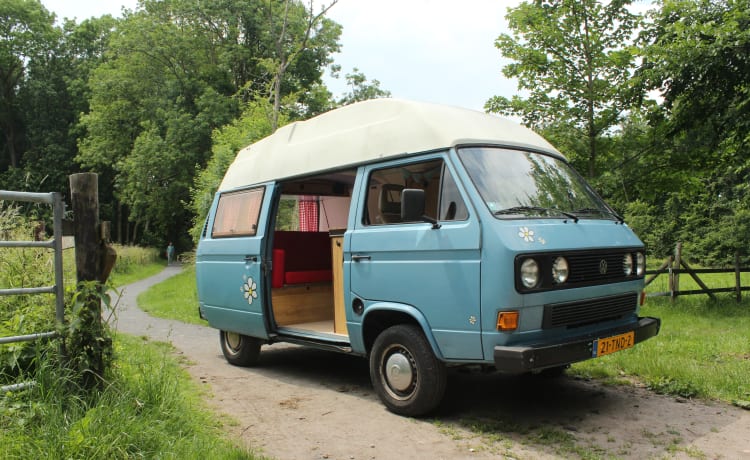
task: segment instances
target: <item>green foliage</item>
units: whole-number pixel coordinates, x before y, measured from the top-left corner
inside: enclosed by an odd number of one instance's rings
[[[0,336],[12,336],[51,331],[55,329],[55,304],[54,297],[47,294],[42,295],[0,296]],[[50,250],[35,248],[0,248],[0,288],[7,289],[49,286],[54,284],[53,254]],[[21,342],[0,345],[0,375],[14,375],[30,365],[37,351],[35,342]],[[32,240],[33,226],[21,215],[18,207],[4,205],[0,200],[0,240]]]
[[[193,226],[190,232],[194,242],[197,242],[204,225],[207,214],[219,185],[226,171],[236,156],[240,149],[272,133],[271,105],[268,101],[258,100],[246,104],[241,116],[231,123],[213,132],[212,141],[212,154],[205,168],[199,171],[195,180],[195,184],[191,190],[191,209],[194,216]],[[285,123],[287,119],[281,118],[281,124]]]
[[[0,145],[3,149],[0,153],[0,173],[9,167],[15,168],[20,165],[23,146],[23,106],[19,98],[19,88],[25,83],[26,65],[38,59],[43,59],[55,46],[56,38],[53,26],[54,16],[47,11],[38,0],[5,0],[0,5]]]
[[[504,57],[513,61],[504,67],[503,73],[507,78],[517,78],[519,89],[530,94],[525,98],[514,96],[511,100],[497,95],[487,102],[486,109],[491,112],[522,117],[528,126],[538,129],[550,129],[547,133],[553,142],[557,143],[556,133],[562,134],[560,144],[570,148],[563,150],[579,168],[588,172],[589,177],[597,177],[598,142],[621,120],[625,110],[632,106],[641,96],[632,83],[636,62],[637,50],[632,44],[642,19],[628,10],[629,1],[615,0],[605,2],[596,0],[555,0],[542,2],[524,2],[509,11],[507,18],[512,35],[504,34],[498,37],[496,45]],[[563,142],[573,138],[581,139],[581,142]]]
[[[64,351],[63,364],[69,370],[79,379],[79,383],[83,388],[90,389],[103,386],[105,375],[112,363],[113,355],[111,334],[107,323],[102,318],[102,304],[105,311],[114,312],[114,308],[108,287],[96,281],[81,281],[66,303],[68,307],[69,313],[64,324],[58,326],[58,330],[63,340]]]
[[[339,100],[339,105],[346,105],[367,100],[379,98],[390,97],[391,95],[390,91],[384,90],[380,88],[380,83],[376,78],[369,82],[365,74],[355,67],[352,72],[345,75],[346,81],[351,90]]]
[[[141,236],[134,231],[133,241],[159,246],[172,239],[180,250],[190,245],[187,236],[189,224],[203,221],[206,197],[217,182],[196,175],[207,169],[210,177],[225,169],[223,159],[208,163],[216,151],[226,148],[226,144],[212,147],[212,132],[226,126],[235,127],[246,122],[238,119],[273,99],[279,103],[262,116],[271,120],[271,130],[257,129],[243,136],[255,140],[261,130],[264,136],[287,117],[280,110],[295,116],[306,115],[322,106],[319,87],[323,68],[330,63],[330,55],[338,49],[339,26],[330,20],[312,15],[301,2],[276,0],[269,2],[241,1],[228,3],[216,0],[199,5],[185,0],[147,1],[141,3],[142,10],[126,15],[109,41],[107,60],[96,68],[91,79],[91,109],[80,121],[86,136],[81,140],[78,159],[84,167],[94,169],[114,185],[112,199],[126,205],[125,216],[141,228]],[[195,211],[186,205],[191,199],[191,189],[199,196]],[[252,106],[241,115],[240,110],[246,103]],[[259,118],[254,123],[266,123]],[[119,209],[113,202],[111,209]]]
[[[645,52],[641,76],[647,88],[661,91],[664,100],[658,112],[654,111],[649,118],[660,149],[648,153],[642,167],[644,183],[653,192],[652,197],[643,196],[661,212],[664,221],[678,222],[679,229],[674,238],[690,246],[690,255],[705,265],[721,265],[732,261],[737,250],[745,257],[748,233],[746,209],[749,202],[750,164],[747,153],[750,146],[750,61],[747,56],[750,43],[750,4],[747,0],[717,1],[664,0],[650,15],[650,22],[644,32]],[[659,199],[658,189],[670,200]]]
[[[123,336],[116,339],[114,349],[117,360],[107,377],[107,385],[97,392],[78,392],[74,374],[58,366],[54,359],[40,357],[34,373],[25,376],[36,381],[36,385],[24,391],[6,394],[0,400],[0,457],[7,459],[36,458],[59,459],[84,458],[111,459],[148,458],[181,459],[199,459],[209,451],[213,458],[253,459],[258,457],[222,438],[220,424],[202,401],[204,394],[181,368],[166,344],[146,343],[139,339]]]

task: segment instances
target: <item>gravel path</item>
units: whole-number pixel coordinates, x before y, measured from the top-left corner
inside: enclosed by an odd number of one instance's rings
[[[172,343],[189,360],[188,370],[196,380],[210,386],[212,397],[208,402],[218,413],[228,415],[227,433],[260,453],[279,459],[474,459],[497,458],[521,459],[576,458],[581,451],[592,457],[632,459],[665,458],[750,459],[750,413],[724,404],[698,402],[657,395],[638,387],[615,387],[569,378],[546,381],[451,371],[445,402],[432,419],[410,419],[391,414],[379,403],[370,386],[367,363],[365,359],[282,344],[263,347],[258,368],[240,368],[228,365],[221,354],[216,329],[150,317],[137,308],[136,297],[147,288],[180,272],[180,266],[170,266],[154,277],[126,286],[119,303],[115,328],[119,331]]]

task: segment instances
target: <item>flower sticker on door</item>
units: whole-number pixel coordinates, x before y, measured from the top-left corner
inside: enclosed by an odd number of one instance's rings
[[[257,288],[257,284],[252,278],[248,278],[243,274],[243,283],[241,287],[241,292],[243,292],[244,297],[248,302],[248,304],[252,304],[254,299],[258,298]]]

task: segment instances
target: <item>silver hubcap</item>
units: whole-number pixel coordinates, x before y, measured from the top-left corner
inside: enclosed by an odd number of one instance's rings
[[[396,391],[405,391],[411,386],[413,379],[413,370],[410,361],[407,356],[401,353],[394,353],[388,357],[385,366],[385,372],[388,385]]]
[[[229,349],[235,352],[239,349],[240,343],[241,342],[240,335],[236,333],[226,332],[225,337],[226,344],[228,345]]]

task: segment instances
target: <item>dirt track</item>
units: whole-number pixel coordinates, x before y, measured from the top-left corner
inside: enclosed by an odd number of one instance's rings
[[[634,459],[669,458],[750,459],[750,413],[724,404],[704,403],[657,395],[639,387],[608,387],[597,383],[566,378],[550,381],[451,371],[446,398],[438,413],[428,419],[410,419],[391,414],[379,403],[370,385],[367,363],[364,359],[281,344],[263,347],[260,367],[247,369],[229,366],[221,354],[216,329],[153,318],[136,308],[136,296],[150,286],[179,272],[179,267],[172,266],[154,277],[126,286],[118,307],[116,328],[120,331],[171,343],[193,363],[187,368],[194,378],[210,386],[213,397],[209,404],[235,421],[226,424],[228,430],[258,452],[279,459],[348,459],[577,458],[582,452],[591,457]]]

